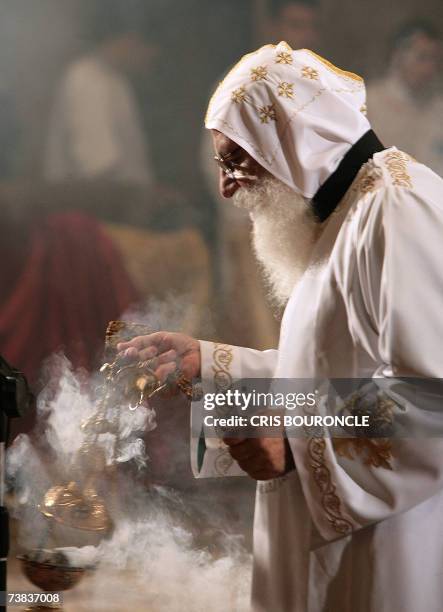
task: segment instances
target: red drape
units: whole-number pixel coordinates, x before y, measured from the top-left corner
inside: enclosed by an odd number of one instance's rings
[[[13,365],[23,371],[32,382],[36,382],[42,361],[55,351],[63,351],[76,367],[82,366],[90,370],[97,364],[104,346],[104,335],[108,321],[117,318],[131,304],[137,300],[137,294],[124,268],[118,252],[97,221],[83,213],[70,212],[51,215],[40,222],[31,230],[27,240],[21,245],[7,236],[0,245],[0,276],[2,280],[0,294],[0,353]]]

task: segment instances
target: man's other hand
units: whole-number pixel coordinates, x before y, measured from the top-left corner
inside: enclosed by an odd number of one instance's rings
[[[294,463],[291,451],[286,438],[282,437],[273,437],[271,438],[250,438],[246,439],[234,438],[225,438],[224,442],[228,445],[230,454],[237,462],[242,469],[252,478],[256,480],[267,480],[279,477],[294,469]]]
[[[151,368],[159,380],[163,382],[171,373],[178,372],[191,381],[200,376],[201,366],[201,358],[199,341],[182,333],[159,332],[148,335],[135,337],[130,342],[122,342],[117,345],[117,350],[129,359],[136,359],[140,361],[152,360]]]

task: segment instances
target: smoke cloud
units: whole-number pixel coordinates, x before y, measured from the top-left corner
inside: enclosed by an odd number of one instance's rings
[[[147,486],[145,477],[149,472],[149,451],[141,437],[145,431],[154,431],[156,426],[155,413],[151,408],[143,406],[133,411],[118,402],[106,417],[119,425],[115,433],[100,433],[96,442],[105,452],[106,464],[118,466],[113,478],[100,480],[98,486],[110,488],[103,493],[113,524],[113,530],[103,538],[94,533],[85,532],[49,522],[37,508],[48,488],[75,478],[76,461],[80,450],[90,434],[80,423],[86,423],[96,411],[103,390],[97,377],[87,378],[84,372],[74,372],[65,357],[57,355],[47,365],[49,383],[38,399],[39,437],[19,436],[8,453],[7,462],[8,483],[15,493],[16,505],[13,512],[20,525],[19,543],[24,550],[45,549],[47,555],[59,555],[73,566],[96,567],[77,588],[90,602],[90,610],[118,611],[137,608],[171,612],[186,610],[190,612],[232,610],[239,611],[248,609],[251,561],[241,534],[237,535],[225,517],[219,516],[214,496],[208,494],[204,484],[188,494],[162,486]],[[242,500],[240,495],[238,512],[242,512]]]

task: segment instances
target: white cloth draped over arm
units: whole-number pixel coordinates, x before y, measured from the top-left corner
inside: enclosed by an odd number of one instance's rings
[[[443,270],[440,258],[443,233],[443,208],[441,179],[422,166],[423,171],[417,173],[414,189],[391,185],[365,196],[358,204],[334,248],[335,281],[345,303],[350,331],[354,339],[380,365],[374,373],[374,382],[385,390],[387,381],[396,377],[443,377]],[[292,438],[290,442],[296,465],[311,514],[319,532],[327,540],[331,540],[414,507],[443,490],[443,400],[436,411],[435,397],[429,412],[424,395],[412,393],[410,385],[395,385],[395,393],[387,393],[396,403],[394,415],[411,436],[391,440],[390,467],[367,465],[364,454],[355,453],[353,459],[337,454],[332,439],[310,440]]]
[[[233,382],[247,378],[272,378],[277,360],[278,350],[261,351],[205,341],[200,341],[202,363],[201,374],[205,389],[210,389],[215,392],[228,389]],[[195,477],[240,476],[245,474],[231,457],[227,448],[221,440],[214,438],[205,439],[203,433],[198,437],[194,435],[191,438],[191,463],[193,471]]]

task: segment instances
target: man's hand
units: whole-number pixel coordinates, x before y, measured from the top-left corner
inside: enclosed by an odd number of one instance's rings
[[[200,375],[201,367],[201,359],[200,346],[199,341],[181,333],[159,332],[148,335],[137,337],[128,342],[122,342],[117,345],[117,350],[123,353],[125,357],[142,361],[153,359],[151,367],[158,379],[163,382],[173,372],[177,371],[191,381]]]
[[[233,438],[225,438],[224,441],[229,447],[230,454],[237,462],[242,469],[252,478],[258,480],[266,480],[280,477],[294,469],[293,457],[286,438],[282,437],[275,437],[271,438],[251,438],[247,439]]]

